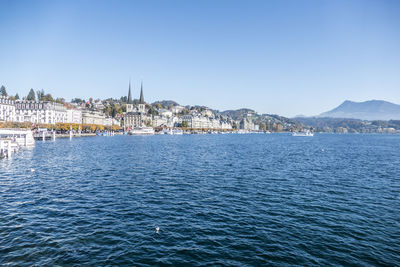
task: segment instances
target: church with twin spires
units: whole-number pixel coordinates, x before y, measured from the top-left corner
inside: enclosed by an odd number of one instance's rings
[[[143,83],[141,83],[141,86],[140,97],[137,103],[135,104],[132,99],[131,83],[129,81],[129,86],[127,102],[126,107],[126,112],[124,115],[124,119],[125,127],[127,128],[142,127],[146,126],[146,123],[152,118],[147,115],[146,109],[146,105],[144,101],[143,90]]]

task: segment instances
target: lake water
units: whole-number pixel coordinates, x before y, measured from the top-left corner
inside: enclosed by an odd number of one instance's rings
[[[242,135],[212,135],[152,136],[144,137],[126,136],[59,139],[55,142],[38,142],[33,150],[20,152],[11,159],[0,160],[0,265],[74,266],[145,265],[231,265],[235,266],[272,265],[400,265],[400,135],[345,135],[317,134],[313,137],[294,137],[284,134],[246,134]]]

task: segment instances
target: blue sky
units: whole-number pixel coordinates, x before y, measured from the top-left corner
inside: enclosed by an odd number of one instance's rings
[[[0,0],[0,84],[4,84],[10,94],[27,95],[30,88],[41,89],[60,97],[103,98],[126,96],[130,77],[134,88],[134,97],[138,98],[140,81],[143,80],[145,100],[149,102],[171,99],[181,104],[204,105],[221,110],[249,107],[261,113],[273,113],[286,116],[319,114],[336,106],[346,99],[357,101],[381,99],[400,104],[400,1],[355,1],[326,1],[322,0],[310,1],[254,1],[219,0],[213,1],[166,1],[16,1]]]

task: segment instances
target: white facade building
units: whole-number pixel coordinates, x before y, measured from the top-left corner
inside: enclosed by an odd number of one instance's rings
[[[82,110],[71,108],[72,109],[67,109],[67,123],[81,124],[82,122]]]
[[[176,126],[181,125],[182,121],[183,120],[179,117],[174,116],[170,118],[168,118],[167,126],[170,127],[178,127]]]
[[[0,97],[0,121],[5,121],[3,122],[11,121],[15,121],[16,119],[15,102],[7,97],[1,96]]]
[[[106,117],[104,120],[104,124],[102,125],[111,127],[114,126],[120,126],[120,121],[119,121],[114,118],[110,117]]]
[[[239,128],[244,130],[255,131],[259,130],[259,125],[254,124],[251,120],[247,119],[243,119],[239,124]]]
[[[104,113],[96,110],[83,110],[82,113],[82,123],[85,124],[89,124],[104,125],[105,120],[106,118]]]
[[[158,112],[160,116],[166,117],[170,118],[168,117],[172,117],[173,114],[172,111],[165,109],[160,109]]]
[[[198,129],[232,129],[232,125],[230,123],[218,120],[219,119],[209,119],[208,117],[198,116],[189,115],[185,115],[183,116],[182,117],[182,122],[187,122],[189,128]]]
[[[168,126],[168,119],[166,117],[158,116],[154,116],[152,122],[152,126],[155,127]]]
[[[52,102],[47,102],[25,101],[16,101],[15,105],[16,115],[16,122],[28,122],[35,123],[50,124],[63,123],[67,122],[67,114],[66,107],[60,103]]]
[[[103,110],[105,107],[103,103],[99,100],[95,100],[97,101],[94,101],[93,105],[94,107],[95,108],[99,110]]]
[[[177,114],[183,111],[185,108],[181,106],[173,106],[171,109],[172,113]]]
[[[232,124],[225,121],[222,121],[221,124],[221,129],[232,129]]]

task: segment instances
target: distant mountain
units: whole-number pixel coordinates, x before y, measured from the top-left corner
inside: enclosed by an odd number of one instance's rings
[[[342,104],[335,108],[330,111],[322,113],[319,117],[342,118],[349,118],[367,120],[400,120],[400,105],[380,100],[373,100],[362,102],[355,102],[347,100],[342,103]]]

